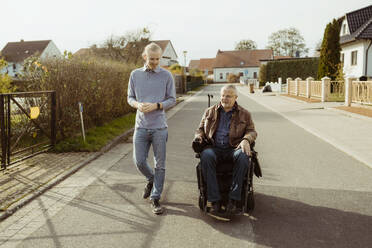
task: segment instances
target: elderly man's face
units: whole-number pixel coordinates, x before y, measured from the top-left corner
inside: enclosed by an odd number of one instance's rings
[[[144,58],[146,62],[145,62],[146,64],[149,68],[154,70],[159,64],[160,59],[161,57],[161,53],[159,52],[148,51],[143,57]]]
[[[221,91],[221,103],[224,109],[226,110],[230,110],[234,105],[236,101],[237,97],[234,90],[230,89],[223,89],[225,90]]]

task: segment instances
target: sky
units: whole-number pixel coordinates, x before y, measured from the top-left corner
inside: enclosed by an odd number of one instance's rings
[[[189,0],[185,1],[165,0],[152,1],[146,0],[58,0],[0,0],[0,15],[2,22],[0,33],[0,49],[4,48],[7,42],[37,40],[52,40],[62,53],[66,50],[74,53],[81,48],[88,47],[93,44],[101,44],[112,35],[119,36],[146,27],[150,29],[153,40],[171,40],[178,56],[178,60],[183,66],[185,59],[183,51],[187,51],[186,58],[186,64],[190,59],[211,58],[215,57],[218,50],[233,50],[237,42],[244,39],[250,39],[256,42],[259,49],[265,49],[268,43],[268,38],[273,32],[292,27],[297,28],[305,40],[306,45],[309,49],[308,56],[313,56],[315,46],[322,39],[325,27],[334,18],[338,18],[349,12],[371,5],[371,0],[314,0],[310,1],[296,0],[259,0],[253,1],[245,0]]]

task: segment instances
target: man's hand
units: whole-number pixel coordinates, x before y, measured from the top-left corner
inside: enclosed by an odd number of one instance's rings
[[[244,153],[249,156],[251,156],[251,152],[250,143],[245,139],[243,139],[237,148],[237,149],[241,148]]]
[[[138,103],[138,108],[141,112],[146,113],[151,112],[157,109],[157,103],[148,103],[144,102],[146,103]]]

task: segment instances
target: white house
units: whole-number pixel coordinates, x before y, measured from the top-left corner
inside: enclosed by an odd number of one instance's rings
[[[340,21],[342,21],[340,33],[341,57],[341,61],[343,64],[343,70],[346,77],[356,77],[358,78],[362,76],[372,77],[372,4],[370,6],[351,12],[340,18]]]
[[[254,79],[258,78],[260,65],[260,60],[268,60],[273,58],[273,53],[271,49],[258,49],[254,50],[244,50],[226,51],[222,51],[218,50],[214,63],[213,68],[214,82],[227,82],[227,78],[229,74],[235,74],[241,76],[245,76],[246,78],[250,78]]]
[[[163,52],[162,56],[159,63],[161,67],[162,66],[170,66],[173,64],[178,63],[177,58],[178,60],[178,57],[174,48],[170,40],[156,40],[154,41],[150,41],[157,44],[162,48]]]
[[[40,58],[40,60],[45,60],[51,58],[61,58],[62,54],[56,46],[53,41],[49,40],[31,41],[26,41],[22,40],[19,42],[8,42],[4,48],[0,51],[0,56],[6,60],[8,64],[8,66],[2,69],[0,73],[6,73],[10,76],[16,79],[18,78],[21,72],[23,65],[24,60],[33,55],[38,55]]]

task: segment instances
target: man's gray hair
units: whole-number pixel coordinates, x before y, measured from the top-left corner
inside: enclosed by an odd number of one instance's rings
[[[220,92],[222,93],[224,90],[233,90],[236,96],[239,94],[237,94],[237,90],[235,86],[236,85],[234,85],[228,84],[230,85],[226,85],[222,87]]]
[[[162,53],[163,52],[161,47],[155,43],[153,42],[152,42],[145,47],[143,52],[142,55],[143,56],[147,54],[148,54],[149,51],[154,52],[159,52],[161,55]]]

